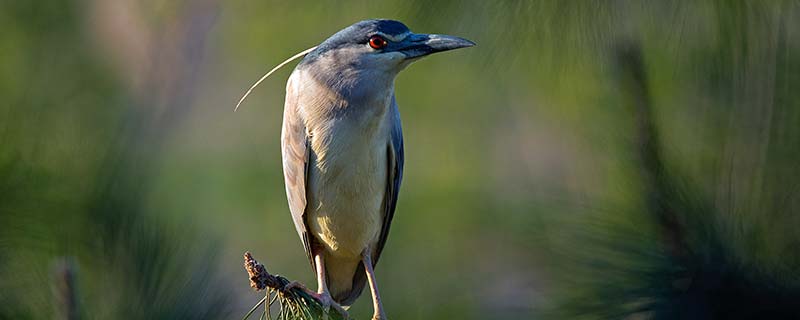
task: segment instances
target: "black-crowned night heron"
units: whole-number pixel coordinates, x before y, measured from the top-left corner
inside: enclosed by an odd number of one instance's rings
[[[375,319],[385,319],[375,278],[374,269],[386,241],[397,200],[403,171],[403,141],[400,118],[394,92],[394,81],[399,72],[415,60],[433,53],[472,46],[473,42],[453,36],[413,33],[401,22],[389,20],[367,20],[359,22],[336,33],[310,52],[294,70],[287,83],[282,135],[283,168],[289,205],[295,225],[318,280],[318,290],[315,296],[326,305],[349,306],[359,297],[367,280],[372,293]]]

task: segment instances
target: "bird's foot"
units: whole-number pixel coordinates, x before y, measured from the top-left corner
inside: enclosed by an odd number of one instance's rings
[[[325,312],[329,312],[330,308],[333,307],[336,311],[342,315],[344,319],[349,319],[349,315],[347,311],[333,299],[330,294],[326,292],[322,293],[318,293],[309,289],[301,283],[296,281],[292,281],[283,288],[284,292],[293,289],[299,289],[309,296],[316,300],[323,308]]]
[[[387,317],[383,310],[382,306],[375,309],[372,318],[372,320],[387,320]]]
[[[299,289],[303,291],[308,294],[317,294],[306,287],[306,286],[301,283],[297,281],[292,281],[284,286],[281,290],[284,291],[288,291],[294,289]]]
[[[342,315],[344,319],[349,319],[349,315],[347,311],[339,304],[335,301],[333,299],[329,293],[326,292],[322,293],[313,293],[311,294],[322,306],[325,312],[329,312],[331,307],[335,309],[338,313]]]
[[[387,317],[385,315],[381,314],[374,314],[372,318],[372,320],[387,320]]]

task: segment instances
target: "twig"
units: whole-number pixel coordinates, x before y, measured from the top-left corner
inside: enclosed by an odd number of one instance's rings
[[[619,42],[617,49],[617,61],[623,72],[622,86],[630,95],[632,108],[636,118],[636,133],[640,170],[644,184],[647,209],[654,214],[661,228],[664,242],[671,256],[684,264],[688,264],[692,252],[689,246],[685,228],[675,208],[675,192],[677,188],[666,171],[663,160],[662,151],[662,146],[659,140],[659,134],[653,118],[652,104],[640,44],[635,41]]]
[[[63,258],[56,262],[53,272],[54,283],[53,288],[55,299],[56,310],[54,319],[73,320],[79,319],[79,311],[75,280],[76,267],[74,261],[70,258]]]
[[[277,300],[280,305],[280,310],[278,314],[278,319],[349,319],[348,314],[338,305],[327,308],[315,297],[308,293],[306,288],[301,285],[290,285],[291,281],[279,275],[273,275],[269,273],[264,266],[253,258],[250,252],[244,253],[244,267],[248,274],[250,281],[250,285],[255,291],[268,290],[266,296],[255,305],[245,316],[243,320],[248,318],[264,301],[269,301],[265,308],[266,317],[271,317],[269,307]],[[275,295],[270,299],[271,291],[275,291]]]

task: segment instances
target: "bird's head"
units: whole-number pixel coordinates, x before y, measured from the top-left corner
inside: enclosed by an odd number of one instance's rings
[[[433,34],[421,34],[413,33],[400,21],[375,19],[360,21],[336,33],[322,43],[303,60],[300,66],[312,66],[322,71],[337,73],[342,72],[356,72],[372,74],[372,76],[386,76],[393,78],[400,71],[414,61],[431,54],[476,45],[471,41],[453,36]]]
[[[295,70],[306,72],[319,83],[325,84],[331,89],[348,92],[352,96],[362,96],[391,90],[395,76],[412,62],[431,54],[461,48],[475,46],[474,42],[454,36],[434,34],[414,34],[402,22],[382,19],[373,19],[358,22],[336,33],[317,46],[299,53],[283,62],[271,70],[254,83],[240,99],[234,110],[238,109],[253,89],[277,70],[296,58],[305,56]]]

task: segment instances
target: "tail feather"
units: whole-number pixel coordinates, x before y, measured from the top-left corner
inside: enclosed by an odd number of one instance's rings
[[[338,303],[344,307],[348,307],[352,305],[355,301],[362,293],[366,283],[366,276],[365,269],[363,263],[359,262],[356,267],[353,274],[352,279],[352,283],[349,290],[339,292],[336,296],[333,296],[333,299]]]
[[[327,286],[332,297],[335,301],[344,307],[352,305],[361,294],[366,284],[366,275],[364,266],[361,260],[342,260],[329,257],[325,260]]]
[[[351,306],[361,294],[367,281],[365,270],[360,258],[348,258],[344,259],[340,257],[328,256],[325,259],[326,284],[333,300],[343,306]]]

